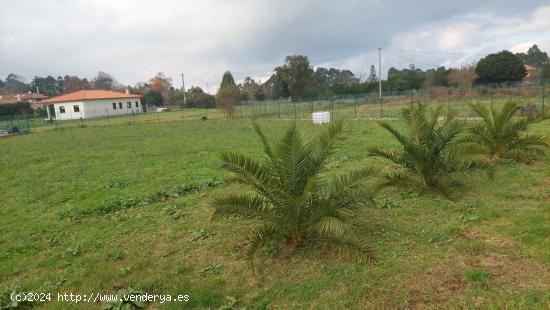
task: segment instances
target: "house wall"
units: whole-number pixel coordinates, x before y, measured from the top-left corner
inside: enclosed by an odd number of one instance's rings
[[[60,120],[73,119],[80,119],[81,117],[85,119],[108,116],[127,115],[134,113],[142,113],[142,107],[140,98],[118,98],[116,99],[104,99],[68,102],[58,103],[54,104],[56,118]],[[74,112],[74,106],[79,105],[79,112]],[[60,113],[60,107],[65,107],[65,113]],[[116,103],[116,109],[113,108],[113,103]],[[131,107],[127,106],[130,101]],[[122,108],[120,108],[120,104],[122,104]],[[138,105],[136,108],[136,101]]]

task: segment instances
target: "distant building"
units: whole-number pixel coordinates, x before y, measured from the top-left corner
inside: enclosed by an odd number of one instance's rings
[[[25,94],[5,95],[0,95],[0,104],[13,104],[19,102],[26,102],[30,103],[32,108],[35,109],[39,107],[37,103],[41,101],[50,98],[42,94],[29,92]]]
[[[526,64],[524,64],[524,67],[527,73],[525,77],[524,76],[523,81],[530,81],[536,79],[536,72],[537,68],[534,67]]]
[[[127,91],[125,93],[106,90],[82,90],[70,93],[44,100],[39,103],[42,106],[46,105],[49,119],[51,117],[50,113],[52,105],[56,119],[60,120],[77,119],[85,119],[112,115],[124,115],[142,112],[141,95],[131,94]]]

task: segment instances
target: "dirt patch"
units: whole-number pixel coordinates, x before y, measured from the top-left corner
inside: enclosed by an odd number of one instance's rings
[[[445,266],[430,267],[421,275],[414,279],[413,283],[409,283],[410,295],[409,305],[411,309],[439,308],[453,300],[463,295],[468,285],[463,276],[464,262],[457,261],[458,265],[453,267]]]
[[[495,253],[491,253],[486,256],[478,257],[477,265],[483,267],[488,270],[491,275],[490,281],[492,286],[501,287],[511,292],[528,288],[534,288],[544,290],[550,289],[550,267],[536,262],[525,259],[521,259],[516,261],[512,261],[505,255]]]

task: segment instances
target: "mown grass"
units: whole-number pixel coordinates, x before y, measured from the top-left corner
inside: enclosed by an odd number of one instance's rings
[[[443,99],[436,100],[425,96],[421,97],[396,96],[384,98],[382,106],[376,97],[352,99],[354,98],[292,102],[288,100],[256,102],[244,103],[235,107],[234,112],[234,118],[245,118],[254,117],[259,119],[286,120],[311,120],[311,112],[330,111],[333,117],[341,117],[349,119],[368,120],[384,118],[398,118],[402,109],[411,103],[411,99],[428,105],[443,105],[446,111],[449,110],[461,117],[476,117],[467,104],[477,102],[498,107],[509,100],[518,101],[521,105],[536,104],[539,111],[541,111],[541,98],[535,97],[501,96],[492,98],[488,95],[475,99],[467,98],[457,98],[453,97],[450,101]],[[206,117],[211,120],[218,119],[225,119],[222,111],[214,109],[204,109],[194,108],[179,110],[175,109],[165,112],[152,112],[122,115],[80,120],[48,121],[42,118],[35,118],[31,120],[29,125],[34,132],[41,132],[63,128],[100,127],[120,125],[138,125],[171,122],[178,122],[196,120]]]
[[[305,247],[295,254],[272,243],[261,251],[264,262],[257,275],[243,269],[242,252],[251,222],[236,221],[210,222],[205,203],[214,192],[236,190],[240,185],[218,181],[227,178],[215,169],[217,150],[232,149],[261,157],[261,147],[246,119],[157,123],[64,129],[0,139],[0,293],[16,282],[26,291],[115,293],[119,288],[128,286],[156,294],[190,294],[189,303],[152,304],[153,308],[173,309],[190,308],[217,308],[235,298],[234,307],[245,306],[249,309],[301,308],[502,308],[547,309],[550,304],[550,170],[548,157],[531,165],[506,163],[497,169],[494,182],[480,174],[466,180],[468,190],[458,202],[451,202],[417,190],[388,190],[382,193],[376,207],[366,208],[353,218],[354,229],[376,245],[379,259],[371,265],[343,261],[319,249]],[[397,146],[373,121],[348,121],[351,134],[329,166],[333,171],[381,161],[366,157],[366,147],[377,145]],[[97,304],[52,303],[34,305],[39,309],[97,309]],[[268,135],[281,135],[289,121],[265,120],[259,122]],[[535,125],[534,130],[550,137],[550,122]],[[316,128],[306,121],[299,125],[313,132]]]

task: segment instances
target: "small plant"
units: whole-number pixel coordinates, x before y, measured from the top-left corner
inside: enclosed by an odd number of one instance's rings
[[[81,247],[78,245],[71,247],[67,249],[67,253],[68,253],[73,256],[79,256],[81,252]]]
[[[120,189],[128,187],[128,183],[124,181],[117,181],[107,186],[110,188]]]
[[[276,257],[280,255],[280,250],[276,243],[272,241],[268,241],[270,242],[266,242],[265,246],[260,250],[260,255],[263,257]]]
[[[275,144],[271,144],[255,121],[251,122],[263,145],[266,156],[264,161],[258,161],[243,154],[231,151],[220,153],[220,168],[232,173],[235,180],[254,189],[254,195],[248,191],[240,193],[224,193],[214,198],[210,203],[214,210],[212,219],[235,218],[256,219],[260,225],[250,233],[245,255],[250,267],[254,268],[253,264],[256,253],[269,241],[280,241],[288,244],[291,249],[298,250],[307,244],[311,244],[333,248],[349,259],[363,259],[371,262],[374,256],[374,250],[366,241],[354,235],[346,219],[358,208],[372,202],[373,195],[383,185],[377,177],[377,170],[369,167],[337,175],[324,175],[331,156],[335,152],[337,142],[343,139],[344,124],[342,120],[332,121],[319,135],[306,142],[294,122],[287,130],[282,139]]]
[[[394,200],[395,199],[387,198],[384,198],[380,199],[374,199],[375,205],[377,207],[381,209],[391,209],[396,208],[399,206],[399,202]]]
[[[5,309],[20,309],[31,308],[33,305],[33,303],[29,301],[23,301],[19,302],[15,300],[12,300],[12,295],[25,293],[21,288],[20,284],[15,283],[6,288],[6,290],[0,293],[0,309],[4,310]]]
[[[201,228],[197,230],[193,230],[192,235],[193,233],[193,239],[190,241],[195,242],[196,242],[204,240],[210,237],[212,234],[211,232],[207,231],[202,228]]]
[[[220,274],[222,270],[223,266],[217,263],[207,267],[200,271],[202,273],[215,275],[216,274]]]
[[[238,304],[238,299],[232,296],[226,296],[225,299],[226,302],[217,309],[220,310],[246,310],[246,307],[240,307]]]
[[[122,260],[124,257],[124,252],[120,249],[116,249],[108,253],[108,257],[115,260]]]
[[[488,283],[490,277],[490,273],[484,269],[482,268],[476,268],[474,269],[466,270],[465,273],[466,278],[473,284],[486,286]]]
[[[169,205],[165,207],[162,210],[169,218],[173,220],[177,220],[185,216],[185,215],[181,209],[178,206],[174,205]]]
[[[184,184],[177,186],[175,190],[176,193],[182,196],[200,190],[200,187],[194,184]]]
[[[532,160],[537,156],[545,154],[548,147],[548,142],[543,136],[534,134],[527,134],[529,125],[538,120],[537,118],[519,117],[515,115],[521,110],[521,106],[515,102],[509,101],[500,109],[496,109],[492,107],[489,109],[484,105],[480,103],[469,105],[476,115],[483,120],[470,128],[470,135],[464,140],[474,144],[483,146],[484,151],[489,155],[491,161],[496,163],[505,158],[512,158],[518,161],[528,162]]]
[[[137,290],[130,287],[128,288],[117,291],[117,295],[118,297],[116,301],[110,301],[103,305],[102,309],[107,310],[126,310],[143,309],[147,307],[147,303],[145,301],[141,301],[140,298],[130,298],[130,296],[140,296],[145,295],[145,292]]]
[[[422,104],[416,103],[403,110],[403,117],[408,131],[402,132],[388,122],[380,121],[379,125],[392,134],[401,145],[401,150],[395,151],[378,148],[369,148],[369,155],[385,158],[396,165],[396,169],[388,173],[387,177],[391,183],[403,185],[410,185],[431,190],[450,199],[458,198],[463,183],[457,179],[450,179],[449,174],[463,173],[490,168],[489,162],[485,161],[478,155],[478,151],[471,144],[462,143],[461,138],[464,132],[465,126],[464,121],[455,119],[450,114],[444,120],[440,120],[442,106],[438,106],[430,115]]]

